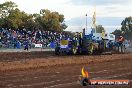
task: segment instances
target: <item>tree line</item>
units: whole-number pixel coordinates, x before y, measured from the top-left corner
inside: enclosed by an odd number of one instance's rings
[[[17,4],[11,1],[6,1],[8,2],[5,2],[1,4],[0,5],[0,28],[6,28],[17,29],[21,29],[25,28],[29,30],[39,29],[43,30],[54,31],[62,31],[66,29],[67,27],[67,26],[64,22],[64,15],[54,11],[54,12],[51,11],[47,9],[41,9],[39,14],[37,13],[32,14],[28,14],[23,11],[19,10]]]
[[[116,37],[120,36],[121,35],[125,37],[126,39],[131,40],[132,40],[132,17],[130,16],[131,17],[126,17],[121,23],[121,29],[117,29],[112,33],[116,35]]]
[[[130,16],[131,17],[126,17],[121,23],[121,29],[117,29],[111,34],[114,34],[116,37],[117,39],[119,36],[123,36],[123,37],[128,40],[132,40],[132,17]],[[98,33],[102,33],[100,32],[105,31],[104,27],[101,25],[97,25],[96,28],[96,32]]]

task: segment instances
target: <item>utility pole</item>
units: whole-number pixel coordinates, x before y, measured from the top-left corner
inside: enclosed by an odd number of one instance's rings
[[[83,35],[85,35],[87,31],[87,12],[85,16],[86,16],[86,28],[83,29]]]
[[[86,15],[86,31],[87,29],[87,13]]]

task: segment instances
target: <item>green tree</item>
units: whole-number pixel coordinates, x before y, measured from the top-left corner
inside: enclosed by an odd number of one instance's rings
[[[10,12],[16,8],[17,8],[17,6],[14,2],[10,1],[8,1],[2,4],[0,4],[0,18],[4,18],[7,17],[10,13]]]
[[[125,20],[122,21],[121,26],[122,24],[121,30],[125,32],[130,31],[132,31],[132,17],[126,17]]]
[[[17,6],[14,2],[8,1],[7,2],[0,4],[0,27],[5,27],[9,25],[8,22],[8,17],[11,11],[15,9],[16,7],[17,9]]]
[[[61,24],[61,29],[63,29],[63,30],[67,28],[68,26],[64,23]]]
[[[118,36],[122,35],[122,31],[120,29],[116,29],[112,34],[114,34],[117,39],[118,37]]]
[[[29,14],[24,13],[26,12],[22,12],[17,8],[14,10],[10,11],[10,15],[9,13],[8,17],[4,18],[6,21],[4,22],[6,22],[3,26],[3,27],[14,28],[14,29],[21,28],[19,29],[24,28],[32,30],[36,24],[35,23],[33,20],[33,15]]]
[[[121,31],[123,32],[123,36],[127,39],[132,39],[132,17],[130,16],[131,17],[127,17],[122,21],[121,26],[122,24]]]
[[[22,27],[23,21],[22,23],[22,19],[25,15],[25,13],[24,12],[20,12],[20,10],[18,9],[14,9],[16,10],[12,10],[7,18],[8,26],[8,28],[15,28],[15,29],[20,27],[21,25]],[[23,17],[23,15],[24,15],[24,16]]]
[[[51,12],[50,10],[44,9],[40,10],[40,14],[28,14],[24,12],[19,10],[17,7],[17,6],[14,2],[8,1],[10,2],[6,2],[2,4],[0,4],[0,27],[8,28],[12,28],[16,29],[18,28],[22,29],[20,28],[25,28],[30,30],[35,29],[47,30],[54,31],[62,31],[67,28],[67,26],[64,22],[64,15],[60,14],[57,12]]]
[[[62,31],[68,27],[63,23],[64,19],[64,15],[60,14],[57,12],[52,12],[46,9],[42,9],[40,12],[40,15],[37,15],[36,19],[36,23],[37,21],[41,26],[42,24],[43,29],[45,30],[58,31]]]
[[[102,33],[102,31],[105,31],[104,27],[101,25],[97,25],[96,28],[96,32],[98,33]]]
[[[121,30],[116,30],[112,33],[115,34],[116,36],[120,35],[124,36],[126,39],[130,39],[131,41],[132,37],[132,17],[130,16],[131,17],[126,17],[121,23],[122,27],[121,25]]]

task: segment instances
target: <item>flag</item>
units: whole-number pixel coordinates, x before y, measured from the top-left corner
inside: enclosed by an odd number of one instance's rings
[[[92,25],[93,28],[96,28],[96,7],[95,9],[92,20],[93,24]]]
[[[96,23],[96,13],[94,11],[93,20],[93,25],[97,24]]]

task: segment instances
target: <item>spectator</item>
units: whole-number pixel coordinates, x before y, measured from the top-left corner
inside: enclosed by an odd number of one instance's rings
[[[36,30],[28,31],[24,28],[25,29],[15,29],[17,30],[11,29],[3,28],[1,29],[0,30],[0,42],[2,45],[3,46],[6,48],[14,47],[15,48],[21,48],[21,46],[26,45],[27,48],[27,45],[30,45],[30,49],[33,43],[34,44],[39,43],[43,44],[44,47],[47,47],[50,43],[51,45],[51,42],[57,43],[61,38],[66,37],[70,37],[65,35],[66,34],[56,32],[46,31]],[[26,41],[29,43],[27,44],[25,44],[25,39],[29,41]]]
[[[28,41],[25,41],[24,44],[24,50],[27,50],[28,52]]]

